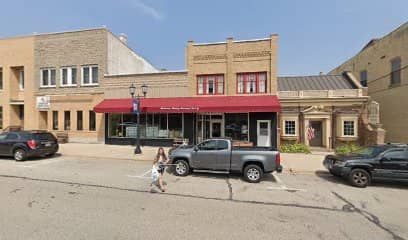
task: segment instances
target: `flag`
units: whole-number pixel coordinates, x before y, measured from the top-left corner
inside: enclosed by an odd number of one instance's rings
[[[307,130],[307,137],[309,141],[315,137],[315,129],[311,126],[309,126]]]

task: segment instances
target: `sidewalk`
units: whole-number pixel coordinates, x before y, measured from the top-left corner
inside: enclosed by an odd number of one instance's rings
[[[138,155],[134,155],[134,146],[109,145],[96,143],[95,144],[75,143],[68,143],[66,144],[60,144],[60,148],[59,152],[64,156],[85,157],[100,158],[106,159],[129,160],[148,161],[152,161],[157,151],[158,147],[154,147],[142,146],[142,154]],[[328,152],[317,152],[317,151],[310,154],[297,154],[281,153],[281,163],[283,166],[285,172],[299,173],[306,172],[313,172],[322,170],[326,170],[322,164],[325,155],[332,153]],[[168,152],[169,148],[164,148],[166,153]]]
[[[300,173],[322,171],[326,171],[323,165],[323,161],[325,156],[333,152],[312,152],[311,154],[289,153],[281,153],[281,163],[283,166],[283,171],[287,173]]]
[[[127,160],[152,161],[157,152],[158,147],[154,147],[142,146],[142,154],[136,155],[134,153],[135,146],[131,146],[127,145],[123,146],[119,145],[110,145],[99,143],[67,143],[65,144],[60,144],[59,154],[60,153],[65,156],[84,157],[101,158],[108,159]],[[169,148],[164,148],[165,152],[168,152]]]

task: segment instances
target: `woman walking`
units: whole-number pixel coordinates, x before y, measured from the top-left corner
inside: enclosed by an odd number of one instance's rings
[[[165,164],[169,163],[168,162],[168,159],[163,148],[161,147],[160,147],[153,162],[154,167],[156,167],[159,174],[158,179],[159,187],[162,192],[165,192],[165,189],[163,185],[163,176],[165,169]]]

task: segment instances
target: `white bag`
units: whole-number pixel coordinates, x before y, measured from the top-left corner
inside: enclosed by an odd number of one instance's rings
[[[156,166],[157,165],[153,165],[151,173],[151,177],[152,183],[156,182],[158,180],[159,174],[158,170]]]

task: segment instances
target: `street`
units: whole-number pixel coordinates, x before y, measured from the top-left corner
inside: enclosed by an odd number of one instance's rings
[[[164,177],[167,184],[166,193],[159,193],[150,184],[150,162],[82,157],[58,156],[54,158],[19,162],[8,159],[0,160],[0,239],[194,239],[408,239],[408,225],[406,221],[408,206],[403,199],[408,199],[408,183],[376,183],[365,189],[351,187],[344,181],[324,172],[297,174],[267,174],[263,182],[256,184],[246,183],[237,175],[195,173],[186,177],[178,177],[166,173]]]

